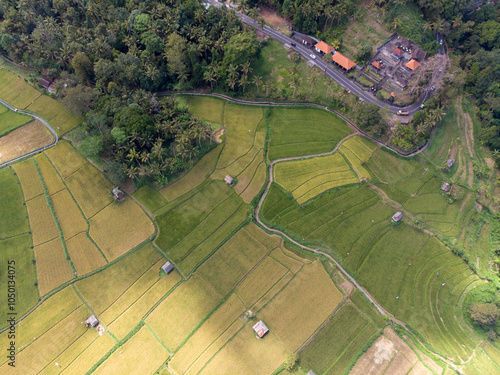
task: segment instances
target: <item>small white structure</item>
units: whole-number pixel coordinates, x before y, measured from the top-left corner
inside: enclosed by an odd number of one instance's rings
[[[450,168],[453,166],[454,162],[454,160],[452,159],[448,159],[447,163],[447,167]]]
[[[256,332],[259,338],[261,338],[269,331],[266,325],[261,321],[260,321],[257,323],[252,327],[255,332]]]
[[[86,321],[86,326],[89,327],[91,326],[94,327],[98,326],[99,322],[95,315],[91,315]]]
[[[168,261],[160,268],[167,274],[169,274],[174,268],[170,262]]]
[[[392,221],[395,222],[399,222],[403,217],[403,216],[402,212],[399,212],[399,211],[395,213],[392,217]]]
[[[444,183],[441,188],[442,191],[447,192],[449,191],[451,186],[450,185],[449,183]]]
[[[230,186],[232,186],[234,181],[234,180],[231,176],[227,175],[226,175],[224,179],[225,182]]]

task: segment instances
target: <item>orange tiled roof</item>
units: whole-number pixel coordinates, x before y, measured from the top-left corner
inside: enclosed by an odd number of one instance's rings
[[[381,67],[381,65],[378,61],[374,61],[373,60],[372,65],[378,69],[382,68]]]
[[[322,41],[321,41],[314,46],[321,51],[326,54],[331,53],[334,51],[334,48]]]
[[[420,65],[420,63],[413,59],[409,61],[406,65],[409,69],[414,70]]]
[[[333,61],[345,69],[348,70],[352,69],[356,64],[356,63],[348,59],[348,58],[337,52],[338,53],[333,54],[333,58],[332,56]]]
[[[402,50],[396,47],[396,49],[395,47],[392,53],[398,56],[402,56],[404,53]]]

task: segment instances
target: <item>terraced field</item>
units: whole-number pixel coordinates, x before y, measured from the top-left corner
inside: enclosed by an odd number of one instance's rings
[[[497,346],[486,342],[486,335],[471,329],[464,311],[477,291],[482,289],[495,269],[491,261],[492,231],[496,226],[489,211],[480,209],[467,177],[455,179],[450,192],[441,192],[441,186],[457,174],[467,176],[468,154],[457,142],[459,165],[448,171],[440,163],[450,157],[456,134],[446,128],[453,124],[449,119],[437,134],[446,145],[432,146],[415,159],[403,159],[350,132],[344,122],[324,111],[313,109],[267,108],[241,105],[203,97],[185,97],[188,108],[200,117],[224,127],[226,139],[203,157],[185,175],[175,177],[167,186],[142,186],[123,202],[112,201],[110,182],[66,141],[43,153],[0,172],[0,211],[0,261],[14,260],[24,279],[18,281],[18,317],[36,307],[17,323],[16,368],[11,373],[30,374],[126,373],[131,371],[150,374],[307,374],[311,369],[317,374],[403,373],[408,374],[446,373],[457,364],[468,374],[496,373],[500,356]],[[384,318],[333,262],[265,230],[252,219],[260,192],[266,193],[259,215],[266,225],[284,233],[297,242],[329,254],[390,314]],[[274,163],[272,170],[274,181],[265,192],[269,160],[292,156],[298,159]],[[252,327],[261,320],[270,331],[258,340]],[[91,314],[99,320],[97,331],[83,324]],[[397,224],[390,220],[395,211],[402,211],[404,218]],[[7,357],[0,359],[0,374],[8,370]],[[168,261],[175,267],[168,275],[160,268]],[[227,174],[236,180],[231,187],[222,180]],[[318,157],[303,155],[330,152],[338,145],[338,151]],[[297,363],[293,372],[285,368],[296,357]],[[0,332],[1,343],[7,342],[7,330]],[[467,255],[469,264],[450,250]],[[6,322],[7,310],[3,307],[0,314]]]

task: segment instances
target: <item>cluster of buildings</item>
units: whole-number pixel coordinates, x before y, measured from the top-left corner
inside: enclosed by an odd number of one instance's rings
[[[292,34],[291,38],[313,49],[322,56],[327,55],[332,55],[332,62],[343,70],[347,72],[354,68],[356,65],[356,63],[335,50],[333,47],[324,42],[310,36],[294,31]]]

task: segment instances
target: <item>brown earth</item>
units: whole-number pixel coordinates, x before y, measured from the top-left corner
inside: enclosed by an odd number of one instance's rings
[[[220,129],[214,132],[213,136],[213,140],[218,143],[222,143],[222,139],[221,138],[224,133],[225,129],[221,127]]]
[[[53,137],[49,130],[40,122],[35,120],[7,134],[0,138],[0,163],[8,161],[49,144],[53,141]]]
[[[376,375],[380,374],[389,375],[409,374],[422,375],[432,374],[431,370],[424,366],[423,362],[434,371],[441,374],[442,370],[434,361],[417,349],[410,345],[396,334],[389,326],[383,333],[358,361],[351,371],[350,375]]]
[[[283,26],[291,26],[291,22],[287,20],[280,16],[270,9],[262,6],[259,15],[261,17],[269,24],[273,26],[274,28],[279,29]]]

